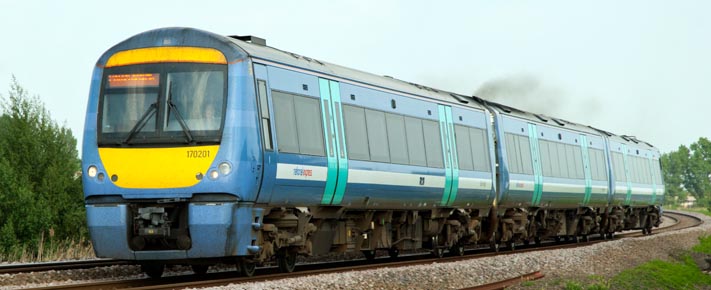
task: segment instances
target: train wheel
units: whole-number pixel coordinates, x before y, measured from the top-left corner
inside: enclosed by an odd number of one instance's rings
[[[399,249],[395,247],[393,247],[388,250],[389,257],[394,259],[398,257],[399,253]]]
[[[647,234],[650,235],[652,234],[652,228],[650,227],[648,228],[647,229]]]
[[[193,264],[191,267],[193,271],[196,275],[204,275],[207,273],[209,266],[207,265],[200,265]]]
[[[539,237],[535,237],[534,239],[534,243],[537,245],[541,245],[541,238]]]
[[[451,255],[456,256],[463,256],[464,254],[464,248],[462,245],[456,244],[455,245],[451,247],[449,251],[450,251]]]
[[[241,259],[237,262],[238,264],[238,268],[241,275],[247,277],[252,277],[255,273],[256,268],[256,264],[254,262],[248,261],[245,259]]]
[[[296,253],[295,253],[284,248],[284,249],[280,250],[278,255],[277,256],[277,260],[278,266],[280,271],[284,273],[289,273],[293,272],[296,264],[296,257],[297,257]]]
[[[494,242],[493,241],[490,245],[490,248],[495,252],[499,252],[500,247],[498,243]]]
[[[508,247],[510,251],[514,251],[516,247],[516,245],[514,241],[508,241],[507,243],[507,247]]]
[[[162,276],[165,266],[162,264],[141,264],[141,271],[145,273],[150,277],[153,278],[159,278]]]
[[[432,250],[432,255],[437,258],[442,258],[444,255],[444,249],[439,247]]]
[[[366,259],[366,260],[371,261],[375,260],[376,252],[375,250],[363,250],[362,252]]]
[[[647,229],[646,228],[642,228],[642,233],[643,235],[647,235]]]

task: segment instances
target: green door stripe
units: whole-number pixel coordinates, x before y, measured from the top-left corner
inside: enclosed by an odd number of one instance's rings
[[[452,184],[448,203],[447,206],[452,206],[456,198],[458,191],[459,176],[458,175],[458,158],[456,148],[456,140],[453,125],[453,119],[451,107],[445,107],[446,115],[448,139],[449,140],[448,149],[450,157],[452,172]]]
[[[330,87],[332,106],[333,118],[335,121],[334,125],[335,137],[334,143],[336,144],[338,165],[337,179],[337,183],[332,204],[332,205],[336,205],[340,204],[344,195],[348,178],[348,163],[345,139],[340,92],[339,82],[330,81]]]
[[[582,155],[584,167],[585,185],[585,195],[583,201],[583,206],[586,206],[590,202],[592,190],[591,170],[590,166],[588,142],[586,136],[581,134],[580,138],[582,146]]]
[[[533,170],[534,174],[534,188],[531,206],[539,206],[541,201],[543,182],[542,171],[542,167],[540,163],[540,155],[538,143],[537,133],[537,129],[535,125],[528,123],[529,142],[531,153]]]
[[[333,115],[330,97],[331,93],[330,90],[329,81],[325,79],[319,79],[320,96],[321,100],[322,114],[322,119],[324,131],[324,137],[326,141],[326,152],[328,163],[327,178],[321,203],[327,205],[331,203],[336,186],[337,180],[337,168],[338,164],[336,156],[337,152],[333,123]]]
[[[630,205],[631,203],[632,192],[631,191],[631,184],[629,170],[629,165],[627,155],[627,146],[623,144],[622,146],[623,154],[624,167],[626,179],[627,190],[627,194],[625,202],[625,205]]]
[[[449,200],[449,196],[451,192],[451,188],[452,174],[450,164],[451,166],[451,161],[447,148],[448,142],[447,138],[446,121],[446,115],[445,111],[444,106],[438,104],[438,112],[441,142],[442,152],[445,171],[445,182],[444,186],[443,195],[440,204],[442,206],[447,206]]]

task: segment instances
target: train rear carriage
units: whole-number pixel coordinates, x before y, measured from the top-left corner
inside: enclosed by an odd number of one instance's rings
[[[499,183],[500,191],[497,202],[498,212],[501,217],[500,227],[501,235],[500,240],[510,244],[518,240],[538,240],[549,237],[586,237],[591,234],[609,232],[607,219],[610,195],[608,166],[605,139],[600,132],[589,127],[542,115],[528,113],[499,104],[489,103],[495,110],[496,133],[499,144],[498,162],[501,172]]]
[[[611,212],[617,220],[625,220],[618,223],[617,229],[642,229],[646,232],[651,232],[652,226],[658,226],[661,221],[660,217],[665,189],[661,175],[660,156],[658,149],[645,142],[629,136],[619,136],[610,134],[608,138],[612,173],[611,185],[613,192],[611,199]]]

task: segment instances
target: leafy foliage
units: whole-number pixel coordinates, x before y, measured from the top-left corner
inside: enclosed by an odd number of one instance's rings
[[[703,137],[688,147],[682,145],[676,150],[662,155],[661,158],[666,194],[671,197],[678,197],[678,199],[685,199],[688,193],[695,197],[700,205],[709,206],[708,202],[711,198],[711,141]]]
[[[38,249],[42,240],[81,239],[87,235],[85,223],[81,182],[76,173],[80,170],[76,141],[70,129],[64,126],[60,126],[52,120],[49,113],[37,96],[32,96],[18,84],[17,80],[13,77],[8,98],[0,96],[0,106],[2,114],[0,118],[0,251],[7,252],[19,248]]]

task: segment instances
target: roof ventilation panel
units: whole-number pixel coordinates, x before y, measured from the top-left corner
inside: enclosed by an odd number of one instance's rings
[[[234,35],[229,36],[229,37],[243,41],[262,46],[266,46],[266,40],[262,38],[250,35],[243,36],[235,35]]]

